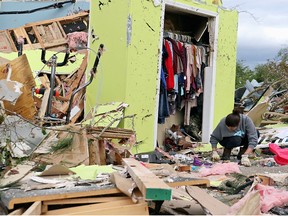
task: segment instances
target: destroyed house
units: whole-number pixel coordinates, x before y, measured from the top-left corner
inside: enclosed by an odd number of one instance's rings
[[[221,6],[220,1],[184,1],[176,0],[154,1],[102,1],[102,5],[95,1],[91,1],[90,20],[90,29],[97,37],[97,41],[90,36],[90,47],[96,50],[100,43],[104,43],[107,51],[102,60],[101,69],[97,75],[97,79],[88,87],[86,95],[86,112],[96,105],[113,101],[123,101],[129,105],[125,110],[125,115],[136,115],[134,124],[132,126],[130,119],[124,119],[122,126],[126,128],[135,128],[138,146],[136,152],[152,151],[157,144],[162,147],[165,137],[165,130],[175,125],[190,127],[191,123],[190,117],[200,119],[197,131],[198,140],[207,144],[211,132],[219,120],[233,109],[234,98],[236,57],[237,27],[238,16],[237,11],[227,10]],[[185,60],[172,48],[176,44],[190,50],[190,58]],[[166,82],[166,87],[162,88],[161,75],[163,65],[172,69],[163,75]],[[168,48],[175,58],[168,60],[163,58],[165,43],[166,53]],[[178,63],[179,68],[174,68],[165,61],[173,61],[174,65]],[[162,113],[164,109],[168,109],[169,113]],[[190,79],[184,74],[188,71]],[[89,66],[94,62],[90,58]],[[164,99],[166,107],[162,107]],[[161,97],[167,93],[167,98]]]

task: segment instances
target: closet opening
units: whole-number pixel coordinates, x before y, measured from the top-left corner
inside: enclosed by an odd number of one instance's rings
[[[198,14],[198,9],[188,7],[175,3],[170,5],[166,3],[164,12],[162,46],[160,87],[159,94],[158,113],[157,142],[158,146],[163,147],[165,151],[178,150],[192,146],[192,142],[208,142],[213,125],[214,97],[215,67],[215,47],[216,13],[207,12],[203,11]]]

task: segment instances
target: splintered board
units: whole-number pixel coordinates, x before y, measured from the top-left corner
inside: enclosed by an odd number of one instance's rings
[[[142,193],[145,199],[148,200],[171,200],[172,194],[172,190],[164,181],[160,179],[151,171],[143,165],[138,161],[133,158],[124,158],[123,161],[127,167],[129,173]]]

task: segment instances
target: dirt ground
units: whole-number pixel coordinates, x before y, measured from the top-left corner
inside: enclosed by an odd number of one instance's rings
[[[247,176],[251,176],[257,174],[277,173],[288,173],[288,165],[282,166],[280,166],[276,165],[278,166],[273,166],[269,167],[265,166],[257,166],[245,167],[241,166],[240,169],[242,173],[243,174]]]

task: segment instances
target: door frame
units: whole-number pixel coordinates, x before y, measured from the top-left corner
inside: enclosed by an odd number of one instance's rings
[[[164,0],[162,3],[162,7],[160,31],[160,35],[158,69],[158,80],[156,88],[157,92],[156,97],[155,118],[154,127],[154,147],[158,146],[157,145],[158,123],[158,111],[159,101],[160,85],[160,81],[162,58],[162,49],[164,29],[165,12],[166,6],[170,7],[175,8],[176,11],[180,11],[208,18],[209,42],[211,48],[209,58],[209,67],[206,67],[205,70],[203,99],[202,134],[202,143],[208,143],[213,129],[214,121],[214,105],[215,103],[214,98],[215,94],[216,72],[216,64],[218,41],[219,18],[219,14],[215,12],[191,6],[171,0]]]

